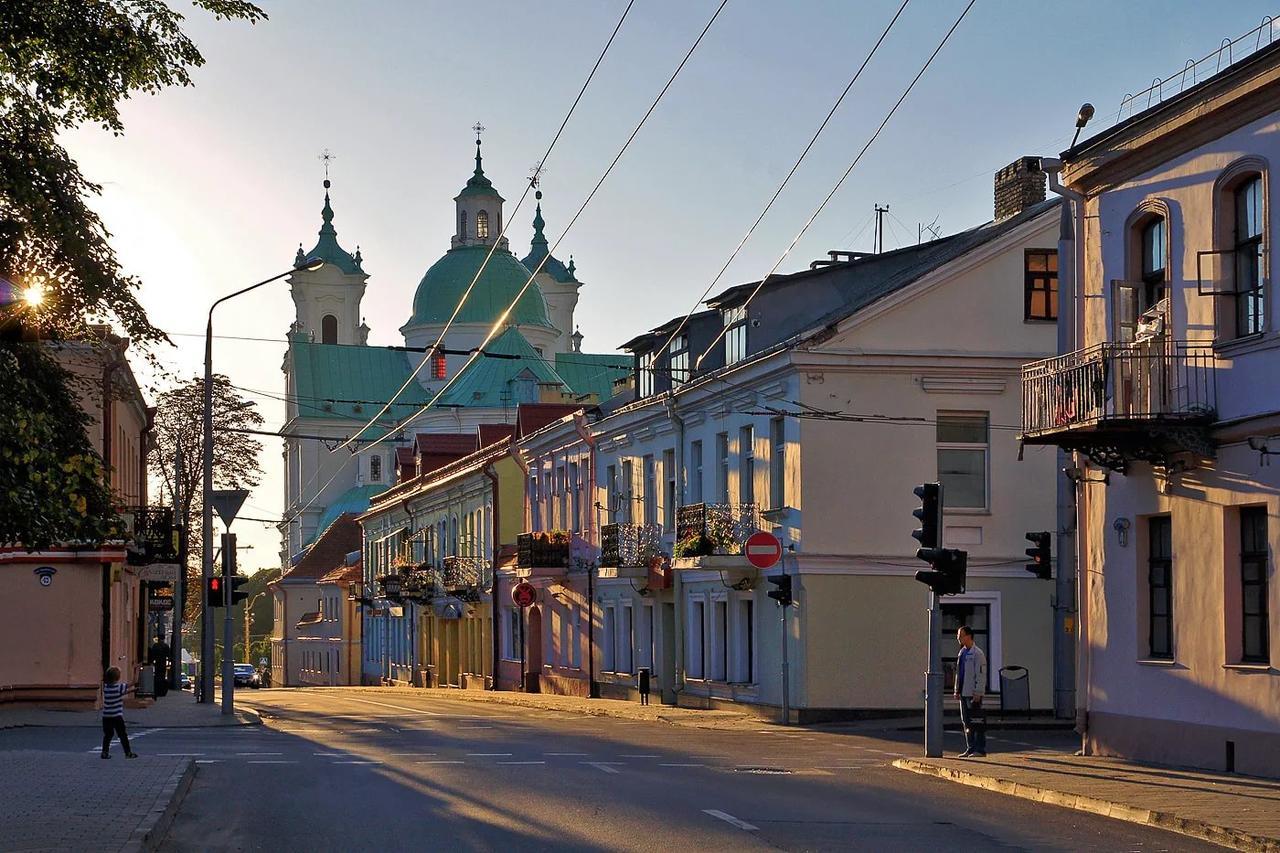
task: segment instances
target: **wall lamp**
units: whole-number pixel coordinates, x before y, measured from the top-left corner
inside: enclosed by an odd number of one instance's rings
[[[1280,451],[1271,451],[1269,448],[1268,438],[1263,436],[1249,436],[1247,442],[1249,447],[1260,454],[1260,466],[1269,466],[1269,455],[1280,455]]]

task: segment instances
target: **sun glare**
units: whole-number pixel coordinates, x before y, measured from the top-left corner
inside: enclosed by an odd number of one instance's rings
[[[22,295],[23,300],[30,308],[37,308],[43,303],[45,296],[45,292],[43,286],[39,284],[33,284],[23,290]]]

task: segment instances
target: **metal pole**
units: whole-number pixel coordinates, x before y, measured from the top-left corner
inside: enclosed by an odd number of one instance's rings
[[[520,651],[521,678],[520,683],[520,692],[525,692],[527,681],[525,644],[525,609],[523,606],[519,608],[519,629]]]
[[[174,599],[173,622],[171,634],[171,651],[170,672],[171,688],[180,691],[182,683],[182,626],[186,596],[185,587],[188,557],[187,540],[187,518],[177,514],[182,506],[184,497],[182,486],[185,480],[185,459],[180,442],[176,451],[174,485],[172,493],[175,515],[175,519],[178,523],[178,571],[174,586]]]
[[[208,579],[213,576],[212,516],[213,464],[212,362],[212,310],[211,306],[206,329],[203,396],[203,426],[202,457],[203,479],[202,520],[202,574],[201,661],[200,672],[201,702],[212,703],[213,687],[214,633],[213,615],[207,601]]]
[[[236,534],[227,532],[223,537],[223,547],[222,551],[224,610],[223,638],[221,711],[222,715],[231,715],[234,711],[234,626],[233,610],[230,599],[233,595],[231,579],[235,572],[236,550]]]
[[[925,756],[934,758],[943,757],[943,690],[944,684],[941,655],[941,616],[938,595],[931,591],[928,623],[929,627],[928,653],[929,657],[926,683]]]
[[[788,646],[787,615],[788,605],[781,605],[780,610],[781,638],[781,677],[782,699],[782,725],[790,725],[789,682],[789,659]]]

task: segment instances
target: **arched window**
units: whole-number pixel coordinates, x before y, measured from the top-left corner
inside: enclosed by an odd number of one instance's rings
[[[477,212],[476,217],[476,234],[477,238],[483,240],[488,239],[489,235],[489,226],[488,215],[486,211],[482,210]]]
[[[325,344],[337,344],[337,332],[338,322],[336,316],[329,314],[323,316],[321,323],[321,342]]]
[[[438,350],[431,355],[431,375],[433,379],[440,380],[445,379],[447,375],[447,359],[446,354]]]
[[[1141,226],[1141,280],[1144,285],[1145,308],[1154,305],[1166,296],[1167,235],[1165,218],[1161,217],[1152,217]]]
[[[1118,342],[1129,342],[1135,340],[1142,315],[1168,296],[1168,269],[1169,265],[1168,208],[1162,200],[1153,198],[1143,202],[1126,223],[1126,278],[1112,282],[1113,338]]]
[[[461,210],[459,213],[459,221],[458,230],[459,238],[463,240],[467,239],[467,215],[465,210]]]
[[[1233,194],[1233,211],[1234,287],[1236,336],[1256,335],[1264,330],[1263,217],[1263,192],[1261,176],[1256,174],[1248,177],[1235,187]]]

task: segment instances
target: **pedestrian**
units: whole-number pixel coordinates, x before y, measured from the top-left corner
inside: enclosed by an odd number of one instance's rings
[[[155,693],[158,698],[166,695],[168,687],[167,670],[167,665],[170,653],[170,648],[165,641],[163,635],[157,635],[149,649],[148,662],[154,667],[155,679]]]
[[[125,751],[126,757],[131,759],[139,757],[131,750],[123,716],[123,697],[133,690],[122,682],[120,670],[114,666],[106,670],[102,690],[102,722],[103,736],[101,758],[110,759],[110,746],[113,736],[118,736]]]
[[[986,757],[985,731],[985,721],[978,718],[986,716],[981,708],[987,680],[987,666],[985,654],[975,643],[972,630],[967,624],[957,630],[957,639],[961,647],[957,661],[957,672],[955,684],[955,695],[959,700],[961,721],[965,736],[966,748],[959,758]]]

